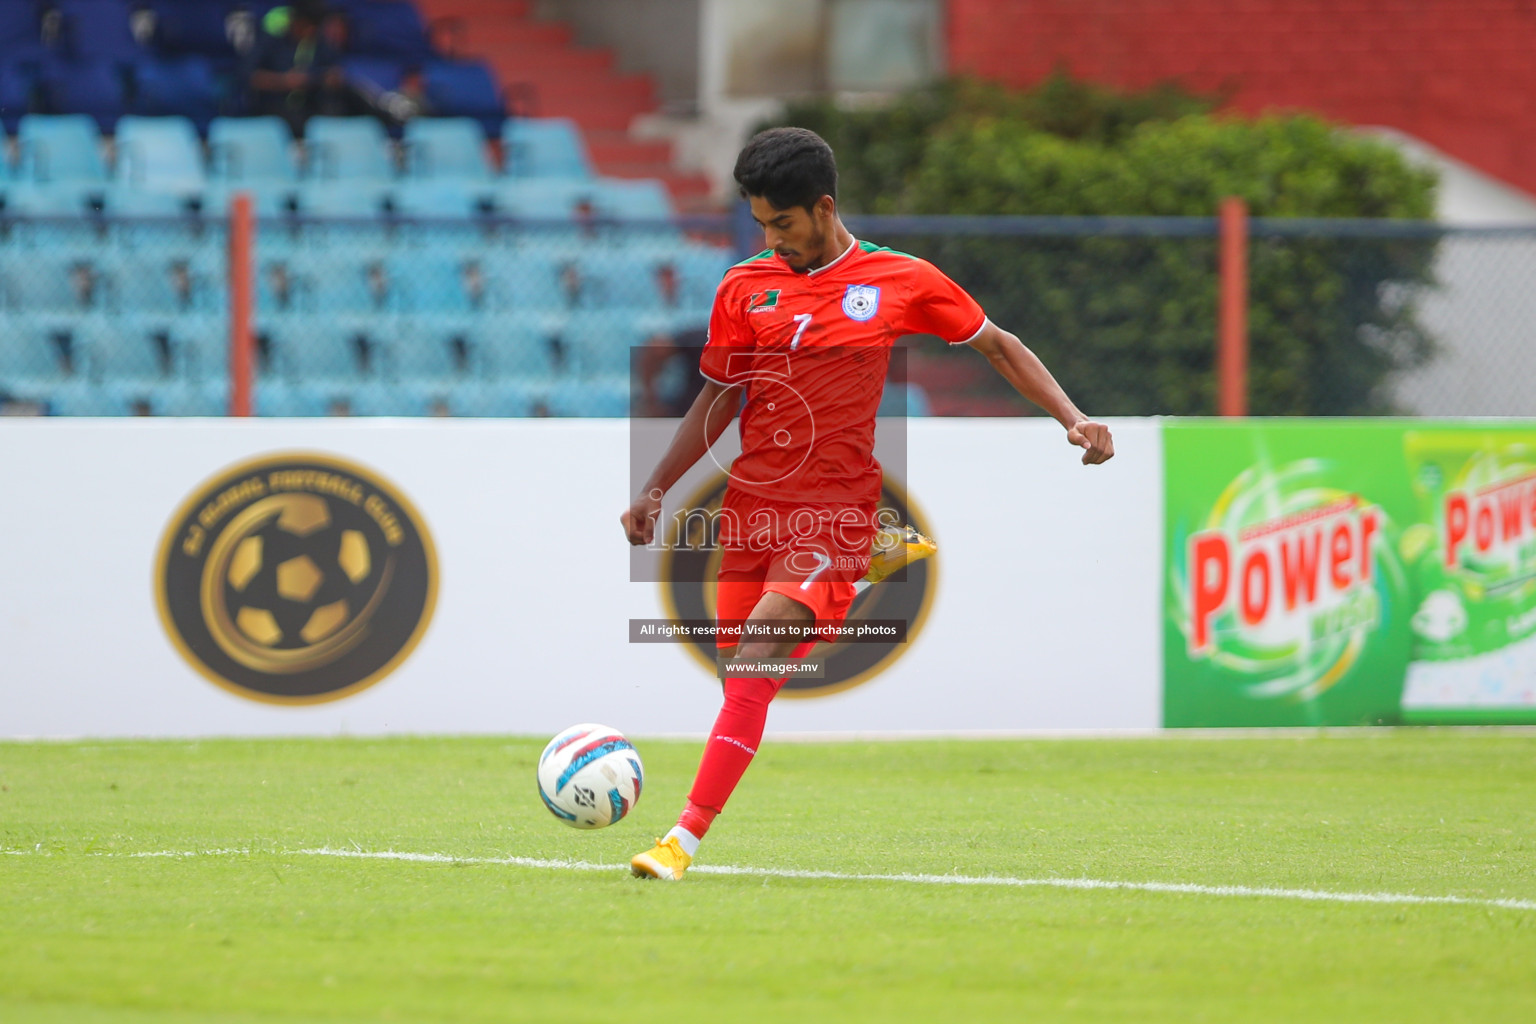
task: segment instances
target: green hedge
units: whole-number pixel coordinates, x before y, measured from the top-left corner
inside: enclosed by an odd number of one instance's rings
[[[1212,113],[1215,102],[1169,88],[1128,96],[1056,76],[1031,92],[1011,94],[990,85],[959,81],[908,94],[882,109],[849,111],[824,103],[794,105],[782,121],[820,131],[838,152],[841,206],[846,213],[1212,216],[1222,196],[1237,195],[1260,217],[1355,217],[1429,219],[1433,213],[1434,176],[1408,166],[1392,147],[1302,115],[1244,119]],[[996,322],[1022,336],[1057,373],[1082,406],[1096,414],[1206,414],[1214,411],[1215,244],[1211,238],[967,238],[930,236],[875,240],[927,256],[972,290]],[[1250,253],[1250,409],[1257,414],[1368,414],[1392,411],[1386,386],[1394,372],[1423,364],[1433,347],[1416,319],[1414,300],[1430,283],[1433,241],[1256,238]]]

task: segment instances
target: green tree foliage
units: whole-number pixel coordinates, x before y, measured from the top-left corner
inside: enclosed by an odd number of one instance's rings
[[[793,106],[783,121],[820,131],[839,153],[840,204],[849,213],[1212,217],[1222,196],[1239,195],[1257,218],[1430,218],[1433,212],[1434,176],[1408,166],[1392,147],[1299,114],[1248,120],[1211,112],[1215,102],[1168,88],[1128,96],[1055,76],[1029,93],[960,80],[912,93],[881,109],[850,111],[825,103]],[[1198,236],[1140,235],[920,236],[876,240],[929,257],[973,291],[995,321],[1023,336],[1086,408],[1098,414],[1208,414],[1215,408],[1216,246],[1209,232]],[[1391,411],[1384,386],[1394,372],[1423,364],[1432,351],[1412,300],[1429,284],[1434,240],[1313,234],[1296,237],[1256,236],[1250,249],[1250,409],[1257,414],[1369,414]]]

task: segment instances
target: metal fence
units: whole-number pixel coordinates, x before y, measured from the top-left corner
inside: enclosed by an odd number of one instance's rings
[[[263,219],[254,246],[255,412],[260,415],[610,415],[675,413],[686,403],[715,283],[754,235],[726,216],[658,222]],[[1249,249],[1249,410],[1257,415],[1536,415],[1536,338],[1531,337],[1536,290],[1536,229],[1448,229],[1433,225],[1364,221],[1254,220]],[[848,220],[857,235],[933,260],[976,295],[996,323],[1018,334],[1038,352],[1083,407],[1097,415],[1208,414],[1215,412],[1216,219],[867,217]],[[220,219],[0,219],[0,409],[11,413],[219,415],[228,409],[230,328],[227,230]],[[945,416],[1032,412],[975,353],[908,338],[909,408]]]

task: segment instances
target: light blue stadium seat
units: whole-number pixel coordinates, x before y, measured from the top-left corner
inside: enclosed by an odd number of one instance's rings
[[[166,330],[171,344],[173,365],[178,376],[192,382],[228,385],[230,349],[230,325],[226,316],[201,314],[182,315],[152,321],[148,316],[141,318],[142,329]]]
[[[258,332],[268,336],[275,371],[291,383],[309,383],[317,381],[353,381],[377,376],[377,357],[372,336],[359,318],[332,314],[268,315],[258,320]]]
[[[11,313],[6,315],[6,329],[0,332],[0,383],[11,388],[58,384],[89,379],[92,355],[91,344],[101,318],[101,314],[39,314]]]
[[[93,327],[83,339],[89,347],[93,378],[106,382],[144,382],[169,380],[172,376],[173,355],[169,330],[163,320],[137,317],[114,317],[111,326],[99,325]]]
[[[494,202],[495,191],[488,184],[478,187],[466,181],[438,180],[407,180],[396,185],[393,190],[394,209],[397,214],[404,217],[451,219],[472,218],[487,213]],[[432,225],[426,225],[422,233],[430,233]]]
[[[157,415],[183,417],[220,417],[229,414],[229,390],[227,382],[176,382],[156,389],[153,412]]]
[[[392,379],[406,383],[437,382],[468,377],[474,347],[473,337],[476,322],[470,318],[422,317],[387,332],[383,339],[383,355]]]
[[[450,391],[450,400],[455,415],[470,417],[521,418],[531,415],[535,403],[544,401],[549,385],[511,380],[499,380],[476,384],[459,385]]]
[[[17,135],[19,158],[12,183],[6,187],[7,208],[9,212],[39,216],[75,215],[91,209],[106,190],[107,176],[101,153],[101,140],[95,119],[82,115],[26,115],[20,119]]]
[[[486,253],[485,271],[500,292],[507,296],[512,309],[521,311],[560,310],[575,308],[582,304],[583,299],[581,290],[584,286],[579,274],[579,260],[555,257],[539,251]],[[578,269],[573,280],[564,270],[570,264]]]
[[[312,217],[351,219],[381,219],[392,200],[393,186],[385,181],[309,181],[301,185],[298,194],[298,211]]]
[[[125,116],[118,121],[116,131],[117,160],[114,179],[120,188],[184,196],[199,196],[207,186],[202,150],[194,125],[187,118]]]
[[[550,413],[559,416],[612,418],[628,416],[630,407],[630,386],[628,377],[605,376],[593,379],[560,381],[551,391],[548,401]]]
[[[629,310],[638,313],[662,308],[663,301],[658,280],[658,260],[647,258],[649,254],[622,248],[612,249],[595,249],[579,258],[577,265],[584,282],[588,305],[594,308]]]
[[[270,378],[258,382],[255,388],[254,401],[255,411],[258,416],[285,417],[324,417],[341,414],[343,406],[350,415],[353,403],[353,388],[348,385],[336,383],[322,384],[305,383],[293,384],[277,378]]]
[[[494,176],[486,154],[484,133],[473,119],[462,117],[444,118],[416,118],[405,124],[404,135],[407,173],[411,178],[421,180],[453,180],[477,182],[488,182]]]
[[[569,357],[564,354],[564,345],[555,332],[525,317],[512,318],[498,318],[478,334],[476,342],[482,353],[483,371],[488,378],[500,380],[547,381],[563,369]]]
[[[20,151],[17,180],[32,183],[56,185],[66,183],[105,184],[107,180],[105,164],[101,155],[101,139],[95,121],[86,114],[72,115],[26,115],[20,119],[17,135]]]
[[[380,123],[372,118],[356,118],[316,116],[306,123],[305,138],[308,155],[308,178],[318,181],[391,181],[394,177],[394,167],[389,155],[388,141]]]
[[[664,221],[674,217],[674,212],[669,193],[661,181],[652,179],[628,180],[606,178],[598,181],[593,196],[596,207],[602,215],[622,221]]]
[[[512,178],[502,180],[496,192],[496,202],[498,211],[508,216],[536,221],[554,221],[575,223],[584,208],[595,216],[593,183],[589,181],[555,178],[518,179]]]
[[[560,339],[569,355],[572,368],[584,375],[628,375],[632,349],[644,343],[645,338],[632,316],[622,311],[600,311],[577,311],[559,319],[549,327]]]
[[[82,314],[109,308],[112,303],[113,280],[100,260],[84,252],[42,250],[28,253],[10,264],[11,299],[17,311],[30,312]]]
[[[574,121],[566,118],[508,118],[503,125],[502,134],[505,175],[516,178],[555,178],[588,179],[593,177],[593,169],[578,127]]]
[[[277,117],[215,118],[209,129],[210,180],[204,205],[205,213],[223,216],[233,194],[245,190],[252,194],[258,217],[282,216],[296,201],[298,170],[294,155],[292,137],[286,124]]]

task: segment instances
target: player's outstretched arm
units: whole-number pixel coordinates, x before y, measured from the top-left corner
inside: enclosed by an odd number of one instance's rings
[[[989,322],[969,345],[988,358],[993,367],[1024,397],[1050,414],[1067,429],[1069,443],[1085,449],[1082,459],[1084,465],[1103,463],[1114,456],[1113,440],[1107,425],[1088,419],[1073,403],[1043,363],[1017,337]]]
[[[734,418],[738,410],[740,386],[722,384],[706,378],[705,385],[689,409],[655,469],[639,494],[620,516],[627,539],[633,545],[649,544],[653,539],[656,519],[660,512],[662,496],[704,455]]]

